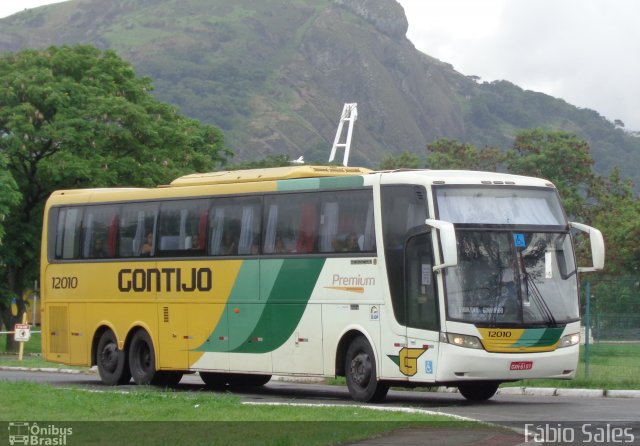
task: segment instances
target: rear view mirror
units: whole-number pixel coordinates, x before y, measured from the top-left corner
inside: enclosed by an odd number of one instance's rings
[[[578,267],[578,272],[592,272],[601,270],[604,268],[605,254],[605,247],[602,234],[599,230],[584,224],[573,222],[569,222],[570,227],[589,234],[590,244],[591,249],[593,266],[589,267]]]
[[[439,231],[439,235],[442,255],[443,255],[443,263],[433,267],[434,272],[435,271],[448,267],[456,266],[458,263],[457,246],[457,242],[454,225],[452,223],[444,221],[432,219],[427,219],[425,223]]]

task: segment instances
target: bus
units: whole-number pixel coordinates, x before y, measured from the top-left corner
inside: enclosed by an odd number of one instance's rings
[[[500,383],[533,378],[573,379],[577,368],[580,334],[578,273],[603,269],[605,247],[599,230],[568,221],[554,185],[543,179],[488,172],[433,170],[372,171],[353,167],[295,166],[268,169],[191,174],[158,188],[113,188],[57,191],[50,196],[45,207],[41,253],[42,339],[45,359],[71,365],[96,366],[103,384],[177,384],[185,373],[197,373],[208,387],[265,385],[273,375],[300,377],[344,377],[352,399],[365,402],[383,400],[390,386],[455,386],[467,400],[491,399]],[[591,250],[590,266],[577,267],[573,235],[584,232]]]

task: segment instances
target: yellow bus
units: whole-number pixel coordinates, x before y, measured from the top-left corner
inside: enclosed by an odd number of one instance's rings
[[[186,175],[163,187],[72,190],[54,192],[46,203],[41,252],[42,340],[45,359],[72,365],[96,365],[102,381],[110,386],[127,383],[170,385],[178,383],[184,373],[198,373],[207,386],[264,385],[274,375],[329,377],[345,376],[351,396],[358,401],[381,401],[390,386],[455,386],[470,401],[491,398],[501,382],[532,378],[572,378],[576,373],[580,327],[577,272],[603,268],[604,246],[599,230],[567,221],[554,185],[542,179],[486,172],[416,170],[375,172],[351,167],[296,166],[292,167]],[[570,229],[588,232],[591,242],[593,266],[577,268]]]

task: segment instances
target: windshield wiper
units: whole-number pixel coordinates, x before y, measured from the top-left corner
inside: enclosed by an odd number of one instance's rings
[[[524,280],[525,290],[527,297],[533,297],[534,301],[539,308],[548,325],[553,327],[557,327],[557,322],[545,300],[542,294],[528,272],[521,252],[519,254],[520,258],[521,268]]]

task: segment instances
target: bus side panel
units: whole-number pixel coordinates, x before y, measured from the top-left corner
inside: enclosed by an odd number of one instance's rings
[[[68,305],[69,313],[69,364],[74,365],[90,365],[91,334],[86,331],[86,303],[72,303]]]
[[[298,325],[287,341],[279,348],[273,352],[273,373],[281,373],[323,375],[323,364],[322,317],[320,304],[308,304]],[[278,319],[290,312],[297,312],[297,309],[289,308],[296,304],[284,304],[273,308],[272,320],[275,327],[278,323]]]
[[[68,304],[57,303],[55,304],[49,304],[45,305],[45,314],[44,323],[42,327],[42,337],[47,340],[43,343],[45,358],[48,361],[66,363],[69,359],[69,345],[68,322]]]
[[[188,307],[188,315],[189,347],[188,358],[192,368],[204,357],[207,357],[206,367],[204,368],[219,371],[229,371],[229,360],[228,347],[229,343],[228,336],[229,331],[228,327],[227,314],[224,312],[226,305],[222,303],[191,303]],[[220,353],[204,353],[215,351]]]
[[[156,355],[157,367],[160,369],[184,369],[188,368],[189,354],[189,335],[187,317],[187,304],[181,303],[158,303],[158,344],[156,347]]]

